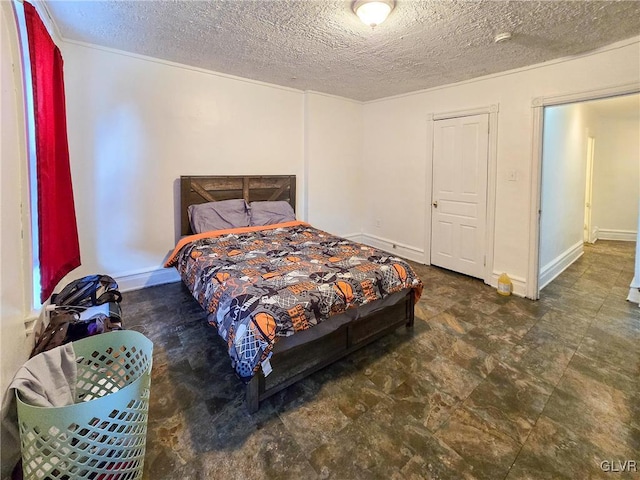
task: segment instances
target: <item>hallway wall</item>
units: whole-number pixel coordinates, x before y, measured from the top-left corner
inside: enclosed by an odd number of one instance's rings
[[[635,241],[638,225],[638,198],[640,198],[640,119],[637,114],[633,116],[619,117],[614,115],[597,117],[592,128],[596,137],[595,145],[592,211],[592,223],[598,239]]]

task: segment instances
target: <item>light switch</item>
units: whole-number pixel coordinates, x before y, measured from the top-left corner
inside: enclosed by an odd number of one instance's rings
[[[517,181],[518,177],[517,172],[516,170],[509,170],[507,173],[507,177],[508,181]]]

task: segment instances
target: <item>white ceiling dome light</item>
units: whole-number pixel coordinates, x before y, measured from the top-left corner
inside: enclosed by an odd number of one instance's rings
[[[384,22],[394,7],[395,3],[394,0],[356,0],[352,5],[353,10],[363,23],[372,27],[372,28]]]
[[[509,41],[512,37],[512,33],[510,32],[503,32],[495,35],[494,40],[495,43],[501,43]]]

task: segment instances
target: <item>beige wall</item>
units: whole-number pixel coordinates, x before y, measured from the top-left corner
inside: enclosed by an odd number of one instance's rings
[[[495,234],[493,269],[494,273],[507,272],[514,280],[515,292],[522,294],[526,292],[528,268],[530,258],[529,243],[533,162],[532,151],[533,114],[532,103],[535,98],[590,91],[630,83],[640,84],[640,45],[636,39],[583,57],[562,60],[477,80],[369,103],[364,105],[363,186],[362,194],[368,201],[363,217],[363,234],[374,234],[412,247],[417,251],[425,247],[425,239],[430,233],[430,215],[425,192],[431,181],[431,172],[426,169],[428,144],[427,121],[429,114],[466,110],[499,104],[498,123]],[[515,173],[516,181],[509,181],[509,173]],[[380,219],[380,227],[376,227],[376,219]]]
[[[305,141],[308,170],[308,220],[313,225],[333,233],[350,236],[361,232],[361,211],[364,200],[361,195],[362,147],[362,103],[317,93],[306,93],[306,133]]]
[[[572,104],[545,108],[544,119],[542,174],[540,236],[540,254],[539,259],[540,269],[543,274],[564,256],[571,253],[571,250],[578,249],[577,255],[582,253],[586,175],[587,117],[584,104]]]
[[[72,276],[101,272],[117,277],[136,278],[151,282],[177,278],[172,270],[162,270],[163,261],[174,245],[179,232],[179,203],[177,178],[182,175],[296,174],[299,188],[303,185],[303,92],[231,78],[181,66],[70,43],[65,43],[64,49],[70,155],[81,247],[82,265]],[[298,212],[304,211],[304,195],[301,187],[298,197]]]
[[[176,271],[162,269],[162,262],[175,244],[179,227],[177,178],[181,175],[297,174],[297,215],[303,220],[307,216],[320,227],[341,234],[359,232],[358,173],[361,156],[361,104],[350,100],[270,85],[123,53],[67,42],[64,47],[69,143],[83,265],[64,280],[95,272],[106,272],[117,278],[124,290],[177,279]]]
[[[604,238],[634,240],[638,225],[638,200],[640,196],[640,122],[637,114],[633,117],[602,116],[597,118],[593,129],[595,138],[592,225],[598,229],[598,238]]]

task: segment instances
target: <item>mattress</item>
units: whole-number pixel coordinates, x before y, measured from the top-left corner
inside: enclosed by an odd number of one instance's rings
[[[404,302],[407,295],[411,289],[403,289],[375,301],[356,308],[347,309],[344,313],[332,316],[325,320],[319,323],[313,328],[298,332],[294,335],[280,338],[273,348],[274,353],[285,351],[316,340],[333,332],[342,326],[357,319],[370,315],[388,307],[395,305],[400,302]]]
[[[303,222],[296,221],[281,224],[210,232],[183,238],[177,245],[165,266],[175,266],[194,297],[208,313],[208,320],[227,343],[232,364],[239,377],[247,383],[270,356],[276,343],[283,342],[282,348],[287,348],[308,336],[320,336],[357,317],[385,306],[385,301],[394,303],[405,297],[408,289],[413,289],[416,302],[422,291],[422,282],[407,262],[385,252],[332,235]],[[300,339],[289,340],[292,336]]]

